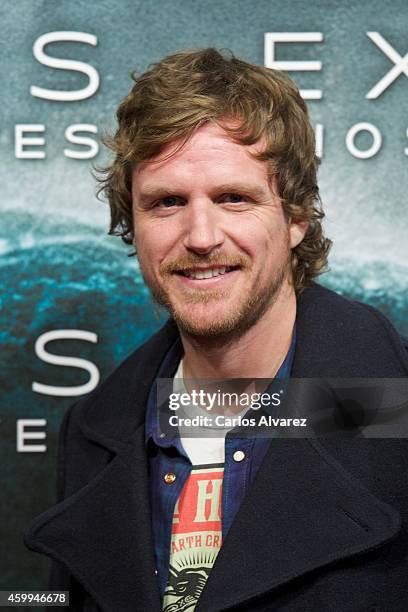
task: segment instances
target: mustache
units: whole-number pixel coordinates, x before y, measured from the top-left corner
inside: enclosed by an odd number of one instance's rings
[[[209,265],[219,267],[250,267],[250,258],[242,254],[231,254],[211,253],[207,255],[199,255],[192,253],[186,255],[168,260],[160,265],[159,270],[161,274],[169,274],[179,272],[198,267],[204,267],[205,265]]]

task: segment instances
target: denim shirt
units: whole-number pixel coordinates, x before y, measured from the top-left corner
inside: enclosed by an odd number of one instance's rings
[[[147,405],[145,437],[149,469],[150,500],[152,519],[152,528],[156,566],[161,597],[163,597],[168,578],[172,523],[175,504],[192,469],[192,465],[178,436],[164,436],[160,431],[158,414],[156,381],[161,378],[172,378],[175,374],[182,356],[181,343],[179,339],[172,347],[163,361],[150,391]],[[224,541],[236,514],[259,468],[271,442],[271,437],[238,437],[240,429],[236,428],[227,433],[225,440],[225,458],[222,491],[222,540]],[[294,329],[290,348],[284,361],[275,377],[282,380],[290,378],[296,343],[296,330]],[[233,456],[237,449],[245,453],[245,461],[234,461]],[[177,476],[171,485],[165,483],[164,476],[169,471]],[[244,416],[250,416],[249,412]]]

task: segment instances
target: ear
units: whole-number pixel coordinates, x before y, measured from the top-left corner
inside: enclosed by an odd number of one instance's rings
[[[306,220],[301,222],[297,223],[292,222],[289,227],[290,245],[291,249],[292,249],[299,245],[303,240],[308,228],[309,224]]]

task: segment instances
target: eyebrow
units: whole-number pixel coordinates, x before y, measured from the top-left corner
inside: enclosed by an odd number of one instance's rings
[[[172,189],[168,187],[152,186],[145,186],[138,197],[139,201],[143,203],[149,201],[162,198],[167,196],[172,193],[177,193],[177,190]]]
[[[250,195],[258,199],[266,200],[270,198],[271,194],[266,193],[264,189],[255,184],[244,183],[238,182],[224,183],[219,185],[212,190],[213,194],[234,193]],[[142,203],[172,195],[178,195],[182,196],[185,193],[183,189],[179,189],[175,186],[160,186],[146,185],[141,192],[138,199]]]

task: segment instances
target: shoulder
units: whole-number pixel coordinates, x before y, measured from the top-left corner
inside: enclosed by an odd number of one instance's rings
[[[305,344],[309,363],[313,363],[313,373],[326,371],[338,376],[356,376],[399,377],[408,375],[408,341],[400,335],[391,322],[377,309],[369,305],[345,297],[335,292],[316,284],[298,294],[297,327],[299,343]],[[323,356],[325,356],[328,367],[322,367]]]
[[[389,334],[398,336],[401,342],[408,348],[408,338],[400,335],[386,316],[381,311],[374,307],[365,303],[346,297],[334,291],[328,289],[315,283],[313,286],[304,290],[298,297],[298,303],[303,311],[313,310],[315,317],[325,322],[333,321],[334,318],[340,326],[355,327],[362,327],[368,331],[376,328],[381,328]]]

